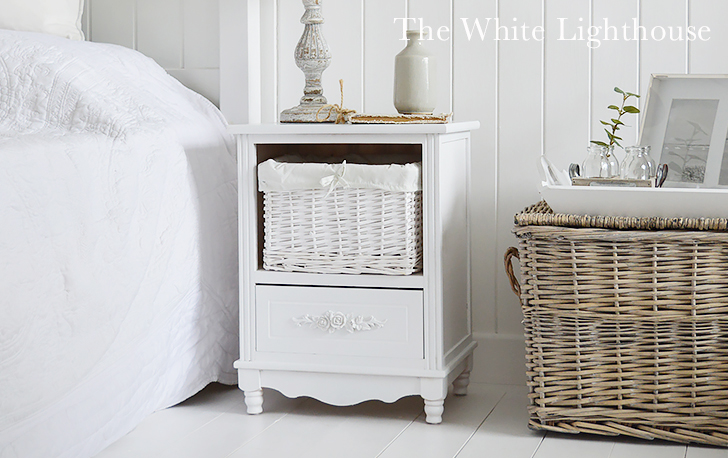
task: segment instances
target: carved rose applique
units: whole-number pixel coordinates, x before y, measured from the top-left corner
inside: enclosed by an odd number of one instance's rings
[[[358,316],[354,317],[350,314],[344,314],[343,312],[331,311],[327,311],[325,314],[318,316],[305,315],[301,317],[294,317],[292,320],[300,326],[306,324],[314,328],[331,333],[344,329],[350,333],[361,331],[368,331],[383,327],[386,322],[378,320],[373,317],[364,318],[363,316]]]

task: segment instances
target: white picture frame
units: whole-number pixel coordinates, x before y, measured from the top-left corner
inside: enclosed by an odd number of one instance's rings
[[[678,75],[656,74],[652,76],[643,113],[638,144],[652,146],[651,154],[656,162],[668,164],[669,172],[664,187],[687,188],[728,188],[728,75]]]

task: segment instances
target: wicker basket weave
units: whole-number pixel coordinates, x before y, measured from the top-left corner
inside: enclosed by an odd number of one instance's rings
[[[422,270],[422,192],[400,192],[354,188],[338,188],[329,193],[325,190],[269,191],[264,193],[264,243],[263,260],[265,269],[283,271],[324,273],[408,275]]]
[[[519,250],[512,248],[506,253],[506,267],[514,290],[520,295],[524,317],[531,428],[570,433],[581,432],[728,446],[728,232],[706,231],[721,221],[685,220],[679,227],[699,227],[704,230],[634,230],[639,223],[611,222],[613,229],[589,228],[586,222],[589,218],[554,214],[543,203],[517,215],[515,233],[520,240]],[[519,256],[523,282],[520,286],[512,270],[511,258]],[[546,219],[552,223],[559,220],[575,227],[542,225]],[[657,228],[667,221],[657,221]]]

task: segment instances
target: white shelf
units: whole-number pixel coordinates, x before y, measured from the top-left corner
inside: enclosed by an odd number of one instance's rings
[[[416,134],[445,134],[461,132],[467,132],[478,129],[480,125],[477,121],[440,124],[347,124],[319,123],[300,123],[238,124],[228,126],[228,132],[235,135],[248,134],[267,135],[290,134],[331,135],[344,134],[348,135],[357,134],[397,135]]]
[[[301,286],[339,286],[350,287],[385,288],[424,289],[424,279],[421,273],[410,275],[401,275],[397,276],[383,275],[323,274],[271,271],[259,269],[255,273],[254,281],[257,284]]]

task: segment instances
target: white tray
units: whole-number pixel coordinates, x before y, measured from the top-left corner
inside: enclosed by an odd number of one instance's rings
[[[728,189],[662,188],[584,187],[552,184],[542,180],[539,190],[542,197],[556,213],[587,215],[653,217],[673,218],[677,217],[696,218],[728,218]]]

